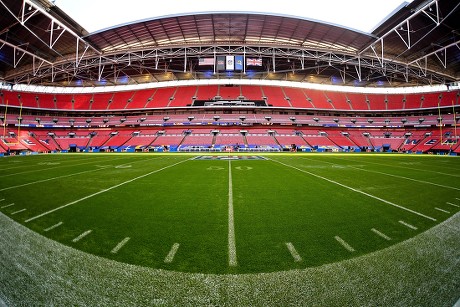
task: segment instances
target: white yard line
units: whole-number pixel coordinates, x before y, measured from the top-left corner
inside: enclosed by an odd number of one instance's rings
[[[6,199],[2,198],[4,199],[0,199],[0,202],[4,201]]]
[[[228,242],[229,262],[229,266],[237,266],[236,244],[235,239],[234,219],[233,198],[232,176],[232,172],[231,159],[228,164],[229,170],[228,177],[229,181],[228,188]]]
[[[41,172],[53,169],[65,167],[71,167],[81,165],[89,164],[94,163],[98,163],[102,161],[107,162],[109,162],[117,160],[123,159],[125,158],[117,158],[115,159],[105,160],[101,159],[96,161],[91,161],[82,163],[78,163],[69,165],[61,165],[53,167],[39,169],[26,171],[15,173],[4,175],[0,175],[0,178],[23,174],[27,173],[40,172]]]
[[[338,236],[333,237],[347,250],[350,252],[355,252],[355,249],[351,246],[345,241],[340,237]]]
[[[159,159],[159,157],[153,157],[155,158],[151,158],[139,160],[135,161],[122,164],[116,166],[121,167],[126,166],[132,164],[142,162],[153,160]]]
[[[378,171],[369,170],[358,167],[347,165],[347,167],[355,169],[362,171],[373,173],[380,174],[396,178],[408,180],[420,183],[432,185],[444,188],[456,190],[460,191],[460,188],[449,186],[444,185],[427,181],[423,180],[416,179],[408,177],[397,175],[392,174]],[[326,161],[320,161],[320,162],[335,165],[339,165],[340,167],[340,164],[338,164]],[[309,160],[317,162],[318,160],[303,158]]]
[[[10,214],[13,215],[26,211],[26,210],[28,210],[24,208],[24,209],[19,210],[12,213]]]
[[[378,230],[374,228],[373,228],[370,230],[379,236],[385,239],[386,240],[390,241],[391,239],[391,238]]]
[[[452,212],[436,207],[434,209],[444,213],[450,213]]]
[[[294,259],[295,262],[299,262],[303,260],[302,259],[301,256],[300,256],[291,242],[286,242],[288,243],[285,243],[290,253]]]
[[[74,243],[79,241],[83,238],[90,234],[92,231],[93,230],[88,230],[84,232],[72,240],[73,243],[74,241]]]
[[[4,208],[10,207],[15,205],[15,203],[10,203],[10,204],[2,206],[1,208],[3,209]]]
[[[436,219],[413,210],[399,205],[381,198],[365,192],[356,189],[338,182],[319,175],[301,169],[294,166],[283,163],[276,160],[270,159],[270,160],[291,168],[295,169],[299,171],[324,180],[329,182],[340,186],[353,191],[367,196],[374,199],[378,200],[382,202],[398,208],[412,213],[430,220],[435,221],[436,221]]]
[[[411,229],[415,230],[419,229],[417,227],[405,222],[401,220],[400,219],[399,223]]]
[[[0,191],[2,191],[16,188],[25,186],[44,182],[59,179],[73,176],[86,173],[91,172],[102,170],[111,167],[109,166],[97,166],[98,168],[91,170],[83,171],[66,175],[54,177],[46,179],[36,181],[13,186],[0,189]],[[129,164],[131,164],[139,162],[143,162],[151,160],[158,159],[159,158],[153,158],[149,159],[145,159],[124,164],[121,165],[121,166]]]
[[[3,191],[20,187],[22,187],[34,184],[45,182],[58,179],[74,176],[81,174],[102,170],[108,168],[106,167],[101,167],[91,170],[83,171],[66,175],[59,176],[46,179],[44,179],[36,181],[8,187],[0,189],[0,191]]]
[[[164,260],[164,263],[171,263],[173,260],[178,249],[180,245],[179,243],[174,243],[171,249],[167,255]]]
[[[116,245],[111,251],[111,253],[116,254],[130,239],[130,237],[127,237],[125,238]]]
[[[40,163],[61,163],[60,161],[56,161],[56,159],[52,159],[50,160],[41,160],[31,164],[27,164],[23,163],[22,165],[11,167],[4,168],[1,170],[6,170],[20,168],[29,168],[32,166],[40,165]],[[76,160],[71,160],[76,162],[81,161],[87,161],[87,159],[83,158],[79,158]],[[96,159],[99,157],[94,157],[91,159]],[[71,166],[72,165],[71,163],[67,166]],[[17,161],[18,163],[21,161]]]
[[[449,202],[446,202],[446,204],[456,207],[460,207],[459,205]]]
[[[425,169],[421,169],[412,167],[398,165],[394,164],[390,165],[390,164],[381,163],[366,161],[359,161],[359,163],[363,163],[380,165],[385,166],[400,168],[409,169],[418,171],[423,172],[429,172],[442,175],[456,177],[460,177],[460,175],[450,173],[446,173],[442,172],[429,170]],[[341,159],[347,161],[358,162],[358,161],[351,159],[343,158],[343,157],[339,159]]]
[[[427,184],[444,188],[456,190],[460,191],[460,188],[444,185],[436,183],[423,180],[416,179],[408,177],[397,175],[386,173],[384,172],[367,170],[362,168],[355,167],[349,166],[352,168],[359,169],[357,170],[363,171],[380,174],[397,178],[408,180],[420,183]]]
[[[182,163],[187,161],[190,159],[187,159],[159,169],[148,173],[143,175],[138,176],[134,178],[123,182],[95,193],[89,195],[74,201],[53,209],[26,220],[25,219],[25,223],[27,223],[34,220],[54,212],[85,200],[95,196],[109,191],[124,185],[153,174]]]
[[[50,231],[62,225],[64,223],[61,221],[56,224],[49,227],[43,230],[46,232]]]

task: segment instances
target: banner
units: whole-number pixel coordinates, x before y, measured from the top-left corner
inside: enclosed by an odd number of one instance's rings
[[[217,56],[216,59],[217,63],[217,67],[216,67],[218,71],[222,71],[225,70],[225,60],[226,60],[225,56]]]
[[[199,61],[199,66],[212,65],[210,66],[214,65],[214,58],[200,58]]]
[[[235,70],[243,70],[244,66],[243,68],[243,56],[239,55],[235,56]]]
[[[226,70],[229,71],[233,71],[235,69],[234,56],[226,56]]]
[[[247,58],[247,61],[246,62],[248,66],[262,66],[262,59],[260,58]]]

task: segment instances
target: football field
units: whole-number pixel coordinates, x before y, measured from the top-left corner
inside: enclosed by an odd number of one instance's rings
[[[54,154],[0,159],[0,212],[44,236],[81,251],[122,262],[152,268],[194,273],[235,274],[272,272],[321,266],[370,253],[391,246],[415,236],[446,220],[460,210],[460,160],[455,157],[416,155],[329,154],[206,155],[161,154]]]

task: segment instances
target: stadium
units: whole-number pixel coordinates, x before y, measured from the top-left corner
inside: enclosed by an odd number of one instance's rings
[[[52,0],[0,0],[0,221],[0,306],[35,305],[173,305],[458,306],[460,302],[460,171],[458,126],[460,103],[460,2],[447,0],[415,0],[401,4],[369,33],[329,22],[279,13],[208,11],[165,15],[127,22],[90,32]]]

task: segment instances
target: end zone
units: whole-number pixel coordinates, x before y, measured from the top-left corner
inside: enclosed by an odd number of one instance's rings
[[[195,160],[266,160],[266,158],[262,156],[256,156],[236,155],[238,156],[231,155],[227,156],[218,155],[214,156],[198,156],[192,159]]]

